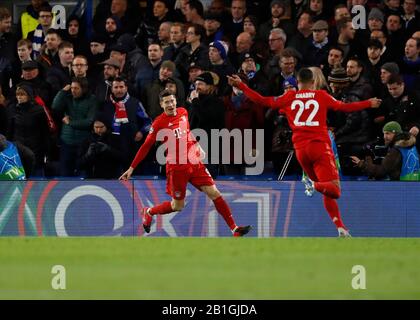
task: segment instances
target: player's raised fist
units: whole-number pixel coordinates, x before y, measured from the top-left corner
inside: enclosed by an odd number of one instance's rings
[[[231,76],[227,76],[229,85],[236,87],[238,87],[242,81],[238,75],[233,75]]]
[[[381,105],[382,101],[381,99],[376,98],[373,98],[369,99],[371,103],[371,107],[373,108],[377,108]]]

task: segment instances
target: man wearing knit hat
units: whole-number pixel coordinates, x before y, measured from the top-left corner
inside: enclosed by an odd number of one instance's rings
[[[388,151],[385,157],[380,164],[374,164],[371,156],[366,157],[364,161],[355,156],[351,157],[353,163],[372,178],[378,179],[385,179],[411,181],[420,181],[420,168],[419,155],[416,146],[416,138],[412,135],[408,133],[404,133],[399,123],[395,121],[390,121],[383,126],[383,135],[385,144],[388,148]]]
[[[350,78],[349,78],[345,69],[341,67],[340,67],[333,69],[328,77],[328,82],[332,91],[332,94],[336,99],[341,100],[341,96],[343,92],[343,90],[349,86],[350,82]]]
[[[399,66],[396,63],[392,62],[388,62],[384,64],[383,64],[381,68],[380,75],[382,84],[386,85],[392,75],[398,75],[400,72]]]
[[[384,16],[383,12],[379,9],[377,8],[373,8],[370,12],[368,16],[368,24],[370,31],[379,30],[381,30],[384,24]]]
[[[219,83],[220,94],[223,95],[226,93],[227,84],[227,80],[226,76],[234,73],[234,68],[230,62],[227,56],[228,52],[228,46],[225,42],[221,41],[215,41],[209,44],[209,58],[210,64],[208,70],[216,73],[219,77],[221,82]]]

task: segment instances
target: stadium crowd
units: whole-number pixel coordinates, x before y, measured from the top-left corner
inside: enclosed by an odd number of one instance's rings
[[[227,75],[238,74],[249,87],[266,96],[278,96],[297,87],[296,74],[301,67],[313,67],[316,88],[327,90],[338,100],[352,102],[379,96],[383,101],[380,108],[347,113],[333,112],[328,115],[329,127],[335,139],[343,175],[399,180],[403,173],[405,154],[400,149],[414,151],[419,142],[416,138],[420,129],[420,17],[416,0],[336,0],[275,0],[271,1],[219,0],[158,0],[154,1],[102,0],[97,3],[90,30],[84,16],[72,14],[66,18],[66,29],[54,28],[55,19],[51,5],[43,0],[31,0],[16,26],[12,25],[12,15],[6,7],[0,7],[0,131],[8,140],[26,148],[24,164],[27,177],[58,177],[117,178],[131,162],[148,133],[152,122],[162,111],[159,102],[159,92],[166,88],[175,94],[179,105],[188,109],[191,129],[201,128],[210,134],[211,129],[264,129],[265,172],[276,174],[280,172],[292,148],[290,129],[284,117],[247,99],[241,92],[227,85]],[[244,165],[208,165],[213,176],[244,174]],[[164,172],[151,152],[151,156],[134,174],[155,175]],[[289,174],[301,174],[297,161],[293,160],[287,170]],[[351,12],[356,4],[364,7],[363,11]]]

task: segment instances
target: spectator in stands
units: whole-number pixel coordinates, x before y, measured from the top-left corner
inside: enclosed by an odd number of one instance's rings
[[[189,27],[186,34],[186,44],[180,51],[175,61],[177,68],[181,75],[181,80],[185,82],[188,77],[187,70],[191,63],[194,62],[200,65],[201,67],[205,68],[209,65],[208,56],[208,48],[202,41],[204,34],[204,28],[201,26],[196,24]]]
[[[383,65],[383,61],[381,59],[381,55],[383,47],[381,42],[377,40],[370,40],[367,50],[367,54],[368,58],[365,62],[365,75],[367,79],[370,79],[370,83],[373,88],[375,96],[381,96],[384,88],[380,78],[381,70],[381,66]]]
[[[205,72],[204,68],[202,67],[198,64],[194,62],[192,62],[188,68],[188,81],[186,93],[187,100],[190,101],[191,97],[190,96],[192,92],[196,90],[195,82],[197,77],[203,73],[204,72]]]
[[[349,160],[349,156],[354,155],[361,156],[363,153],[363,146],[372,139],[371,124],[370,116],[367,110],[362,110],[348,113],[338,111],[334,112],[329,117],[329,126],[334,128],[333,132],[339,155],[341,167],[343,174],[357,174],[353,168],[351,161]],[[350,80],[344,68],[333,69],[328,79],[334,98],[347,103],[361,100],[349,90]]]
[[[184,106],[185,104],[185,90],[184,90],[182,82],[176,78],[170,77],[168,79],[164,81],[164,89],[168,90],[173,93],[172,94],[176,96],[177,101],[180,106]]]
[[[34,172],[36,176],[43,176],[44,161],[49,143],[49,132],[47,118],[43,108],[34,101],[35,93],[32,87],[24,82],[18,84],[16,91],[16,101],[13,101],[9,106],[9,112],[8,139],[12,141],[17,141],[31,150],[35,156],[35,163]]]
[[[160,24],[158,32],[158,40],[163,50],[169,46],[170,44],[170,31],[172,24],[172,22],[164,22]]]
[[[297,24],[297,32],[292,35],[287,46],[295,48],[299,52],[304,52],[306,48],[305,47],[310,40],[312,35],[312,28],[314,23],[312,15],[309,11],[304,11],[299,17]]]
[[[392,75],[387,84],[387,85],[390,96],[384,100],[380,108],[385,118],[384,122],[392,121],[396,121],[401,125],[404,130],[417,137],[420,127],[420,93],[417,91],[410,90],[406,85],[403,79],[400,75]]]
[[[218,85],[219,87],[218,95],[222,96],[226,94],[230,90],[227,84],[227,75],[231,75],[235,72],[234,68],[230,62],[228,58],[228,44],[223,41],[215,41],[210,43],[209,50],[209,59],[210,63],[207,71],[211,71],[215,73],[219,76],[220,81]]]
[[[103,73],[101,62],[109,58],[109,53],[106,49],[106,40],[104,35],[100,35],[94,34],[91,39],[89,45],[90,49],[89,53],[87,57],[89,66],[88,71],[89,78],[94,79],[94,83],[98,83],[102,80],[100,75]]]
[[[389,62],[396,61],[400,59],[400,55],[396,56],[396,54],[393,50],[389,48],[387,36],[385,32],[381,30],[375,30],[374,32],[373,30],[368,41],[367,42],[371,40],[378,40],[382,43],[383,47],[381,55],[381,58],[383,62]]]
[[[380,164],[374,164],[372,157],[369,156],[362,160],[355,156],[351,157],[354,164],[364,172],[369,175],[369,177],[377,180],[386,179],[408,181],[420,181],[419,156],[416,146],[416,137],[403,131],[399,123],[392,120],[383,126],[383,135],[386,147],[388,147],[388,151],[385,157]]]
[[[254,155],[256,151],[256,129],[264,129],[264,110],[246,97],[241,91],[236,88],[233,88],[232,94],[223,98],[225,109],[225,128],[231,131],[235,129],[239,129],[244,137],[245,130],[252,130],[253,139],[252,148],[251,150],[245,150],[244,144],[241,147],[243,151],[250,153],[254,150]],[[238,147],[232,140],[230,143],[230,164],[223,166],[225,174],[232,175],[244,175],[245,166],[234,164],[234,158],[235,150],[238,151]],[[247,82],[246,75],[242,75],[241,78],[246,84]],[[241,159],[241,164],[245,163],[242,152]]]
[[[123,163],[123,167],[129,166],[138,148],[140,143],[146,136],[150,129],[151,120],[140,101],[128,93],[128,88],[126,80],[123,78],[117,77],[112,82],[112,93],[109,101],[104,104],[100,109],[100,110],[104,115],[107,122],[111,123],[110,129],[112,133],[120,136],[120,150],[124,156]]]
[[[60,65],[60,60],[58,52],[59,47],[62,42],[61,36],[59,34],[58,30],[50,28],[47,32],[45,40],[45,43],[42,48],[39,57],[35,60],[39,62],[41,69],[41,73],[45,76],[50,68],[54,65]]]
[[[60,90],[54,99],[52,106],[53,111],[58,114],[63,116],[62,121],[63,125],[61,131],[60,137],[61,141],[60,152],[60,176],[73,176],[78,175],[77,161],[81,145],[85,139],[89,136],[91,128],[98,106],[97,100],[93,95],[89,94],[88,82],[86,78],[73,78],[70,84]]]
[[[282,53],[278,62],[279,72],[272,77],[270,81],[271,87],[270,85],[270,89],[271,95],[275,95],[274,96],[283,94],[283,83],[285,79],[296,76],[297,63],[298,61],[293,50],[286,48]]]
[[[242,54],[251,51],[251,50],[253,43],[252,35],[247,32],[241,32],[236,39],[236,51],[238,54]]]
[[[204,10],[201,1],[193,0],[187,2],[184,13],[186,21],[191,24],[197,24],[202,26],[204,25],[204,21],[203,16]]]
[[[257,68],[257,64],[255,56],[251,53],[247,52],[240,55],[239,60],[240,67],[239,72],[244,74],[247,81],[249,87],[254,90],[265,96],[270,95],[269,88],[269,82],[261,68]]]
[[[394,55],[400,57],[404,50],[404,39],[407,39],[411,36],[405,36],[404,33],[405,33],[402,27],[402,19],[399,15],[391,14],[386,21],[386,29],[388,40],[389,47],[393,49],[392,50]]]
[[[400,72],[399,65],[393,62],[387,62],[381,66],[380,73],[381,83],[384,85],[384,89],[388,90],[386,86],[389,80],[392,75],[398,75]]]
[[[287,36],[283,30],[279,28],[276,28],[271,30],[268,41],[271,53],[271,56],[265,66],[265,73],[270,80],[278,71],[278,66],[280,57],[285,47],[285,44],[287,40]]]
[[[32,43],[27,39],[22,39],[18,41],[17,45],[17,49],[18,59],[16,59],[14,64],[12,64],[12,82],[13,86],[15,86],[21,81],[22,75],[21,69],[24,62],[32,60],[31,56],[32,50]]]
[[[33,46],[33,58],[35,59],[39,56],[41,52],[41,48],[48,30],[52,27],[53,19],[52,7],[48,3],[44,3],[40,9],[38,19],[39,24],[37,26],[33,31],[29,32],[27,38],[32,42]]]
[[[325,8],[325,5],[323,0],[309,0],[309,9],[314,17],[314,20],[315,22],[321,20],[327,20],[328,18]]]
[[[96,6],[95,14],[93,18],[93,26],[95,33],[103,33],[106,31],[104,29],[107,18],[111,16],[117,16],[121,24],[121,34],[128,32],[134,34],[136,31],[139,24],[140,15],[139,12],[139,6],[137,2],[133,1],[132,3],[128,0],[114,0],[110,1],[100,1],[97,7]]]
[[[383,12],[379,9],[377,8],[373,8],[370,12],[368,16],[368,25],[370,32],[374,31],[375,30],[382,30],[384,25],[385,19]]]
[[[71,65],[73,73],[75,77],[83,78],[87,78],[88,64],[87,58],[81,55],[78,55],[74,57]]]
[[[112,81],[120,75],[120,62],[116,59],[110,58],[101,63],[103,66],[103,80],[96,86],[95,91],[95,95],[98,101],[100,106],[106,102],[110,101],[110,97],[112,88]]]
[[[12,33],[12,16],[10,12],[7,8],[0,7],[0,59],[4,58],[4,59],[8,60],[10,64],[13,64],[17,58],[16,53],[17,39],[14,33]]]
[[[12,22],[12,17],[8,9],[0,6],[0,86],[7,97],[9,94],[9,83],[11,78],[13,77],[12,66],[17,59],[16,51],[16,47],[17,41],[15,35],[11,32]]]
[[[39,14],[40,10],[44,4],[49,2],[43,0],[31,0],[29,5],[26,7],[26,11],[22,12],[18,25],[18,39],[26,39],[31,31],[34,31],[37,27],[39,23]]]
[[[363,75],[364,68],[362,63],[357,57],[353,57],[348,60],[346,69],[348,77],[350,78],[350,85],[349,92],[353,95],[357,97],[360,101],[370,99],[373,95],[373,89],[369,82]]]
[[[123,155],[120,149],[120,136],[111,133],[111,124],[103,114],[97,114],[93,123],[93,131],[89,137],[82,144],[79,157],[80,161],[79,165],[81,169],[84,169],[86,173],[86,178],[97,179],[113,179],[118,178],[122,170],[122,159]]]
[[[136,96],[139,92],[137,86],[137,76],[140,72],[144,72],[144,76],[153,77],[148,73],[149,69],[149,60],[145,58],[142,58],[135,62],[134,61],[130,63],[127,59],[128,57],[129,50],[128,46],[122,43],[117,43],[112,47],[110,49],[110,55],[109,57],[118,61],[120,65],[120,76],[126,79],[131,94]],[[152,47],[158,47],[157,51],[160,52],[160,46],[157,44]]]
[[[243,31],[244,19],[246,15],[247,9],[246,0],[232,0],[230,10],[231,16],[228,17],[226,23],[225,21],[224,29],[228,36],[231,41],[237,38],[238,35]]]
[[[420,55],[419,57],[420,49],[420,40],[415,39],[411,38],[406,42],[405,49],[405,54],[403,58],[400,66],[401,74],[403,75],[405,84],[409,90],[413,89],[420,90],[420,76],[419,78],[420,70]]]
[[[332,46],[329,50],[328,54],[327,63],[326,65],[322,65],[321,68],[325,77],[327,78],[333,69],[339,68],[343,66],[342,65],[344,60],[344,53],[342,49],[340,47],[336,46]]]
[[[60,63],[51,67],[47,72],[46,76],[46,80],[50,85],[52,89],[52,94],[54,95],[66,86],[70,84],[72,74],[71,65],[74,57],[74,53],[72,44],[64,40],[59,47],[58,52]]]
[[[48,108],[51,108],[51,104],[54,97],[51,92],[51,87],[49,83],[45,81],[44,77],[40,74],[39,65],[38,63],[32,60],[30,60],[23,63],[21,68],[22,70],[22,79],[24,82],[32,87],[35,96],[39,96]]]
[[[105,30],[104,34],[106,38],[106,46],[109,48],[113,46],[117,43],[117,40],[122,33],[123,33],[122,26],[121,22],[118,16],[113,15],[109,17],[108,17],[105,22]]]
[[[167,60],[175,61],[181,49],[186,45],[185,42],[185,37],[186,33],[184,24],[179,23],[175,23],[171,26],[170,33],[170,45],[164,49],[164,53],[163,58],[164,61]]]
[[[384,6],[383,11],[385,16],[388,17],[392,15],[400,16],[404,13],[403,12],[401,5],[401,1],[399,0],[384,0],[383,2]]]
[[[216,41],[223,40],[224,33],[222,27],[222,17],[218,15],[208,13],[204,16],[204,20],[205,38],[204,36],[203,42],[207,45],[208,45],[212,42]]]
[[[328,23],[324,20],[319,20],[315,22],[312,28],[312,40],[307,47],[303,55],[304,63],[309,66],[318,66],[325,65],[327,62],[328,54],[331,44],[328,37]]]
[[[258,39],[257,31],[258,27],[259,26],[257,17],[252,15],[249,15],[244,18],[244,23],[243,32],[246,32],[251,35],[252,40],[254,41]]]
[[[337,21],[337,29],[338,33],[337,46],[342,49],[343,53],[344,53],[343,58],[344,61],[347,61],[348,58],[357,54],[357,49],[354,41],[356,32],[353,26],[352,19],[350,18],[344,18]]]
[[[75,55],[80,55],[87,56],[89,52],[89,48],[86,36],[85,37],[85,32],[82,28],[82,23],[79,17],[75,15],[71,15],[66,21],[66,25],[67,27],[65,33],[64,31],[63,39],[73,44],[74,51]]]
[[[172,20],[169,10],[168,4],[166,0],[157,0],[153,2],[153,14],[145,17],[144,21],[141,22],[136,35],[136,40],[138,45],[143,51],[147,51],[148,46],[152,43],[155,43],[160,41],[158,33],[163,24]],[[164,25],[163,28],[167,29],[171,26],[168,25]],[[161,43],[162,47],[165,47],[165,43]]]
[[[405,33],[408,36],[412,35],[412,34],[420,29],[420,15],[418,11],[416,9],[416,0],[404,0],[403,5],[403,15],[401,16],[403,21],[402,22]]]
[[[158,79],[159,75],[159,71],[162,63],[163,51],[159,43],[154,43],[149,45],[148,50],[148,60],[140,65],[136,75],[136,91],[140,94],[147,84],[152,82],[153,80]]]
[[[152,120],[153,120],[162,113],[162,109],[160,105],[159,98],[159,94],[165,87],[167,81],[170,77],[176,84],[178,94],[176,95],[182,99],[177,102],[185,101],[185,95],[184,88],[181,81],[175,78],[174,75],[176,68],[175,64],[171,61],[163,61],[160,67],[158,79],[156,79],[146,85],[141,95],[142,99],[141,99],[145,107],[147,113]]]
[[[279,0],[273,0],[270,4],[271,12],[271,16],[269,20],[259,26],[259,33],[258,31],[259,37],[263,40],[267,41],[271,30],[277,28],[283,29],[287,36],[290,37],[294,32],[294,27],[290,19],[285,17],[286,13],[286,5],[285,1]]]
[[[198,128],[202,129],[207,133],[208,141],[208,146],[211,146],[212,140],[211,129],[220,129],[224,128],[225,116],[225,108],[222,100],[214,94],[216,90],[214,86],[215,85],[214,80],[210,72],[204,72],[195,79],[196,90],[191,93],[191,98],[189,112],[190,126],[192,130]],[[212,155],[211,150],[207,150],[207,154],[209,162],[208,168],[213,178],[219,174],[219,165],[215,164],[220,159],[212,159]]]

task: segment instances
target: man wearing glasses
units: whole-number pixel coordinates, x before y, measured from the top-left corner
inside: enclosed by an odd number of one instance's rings
[[[28,39],[32,41],[33,54],[33,58],[36,59],[40,54],[42,45],[43,45],[46,33],[51,27],[53,22],[53,18],[52,7],[48,4],[44,4],[41,8],[39,12],[38,21],[39,23],[35,30],[28,33]]]

